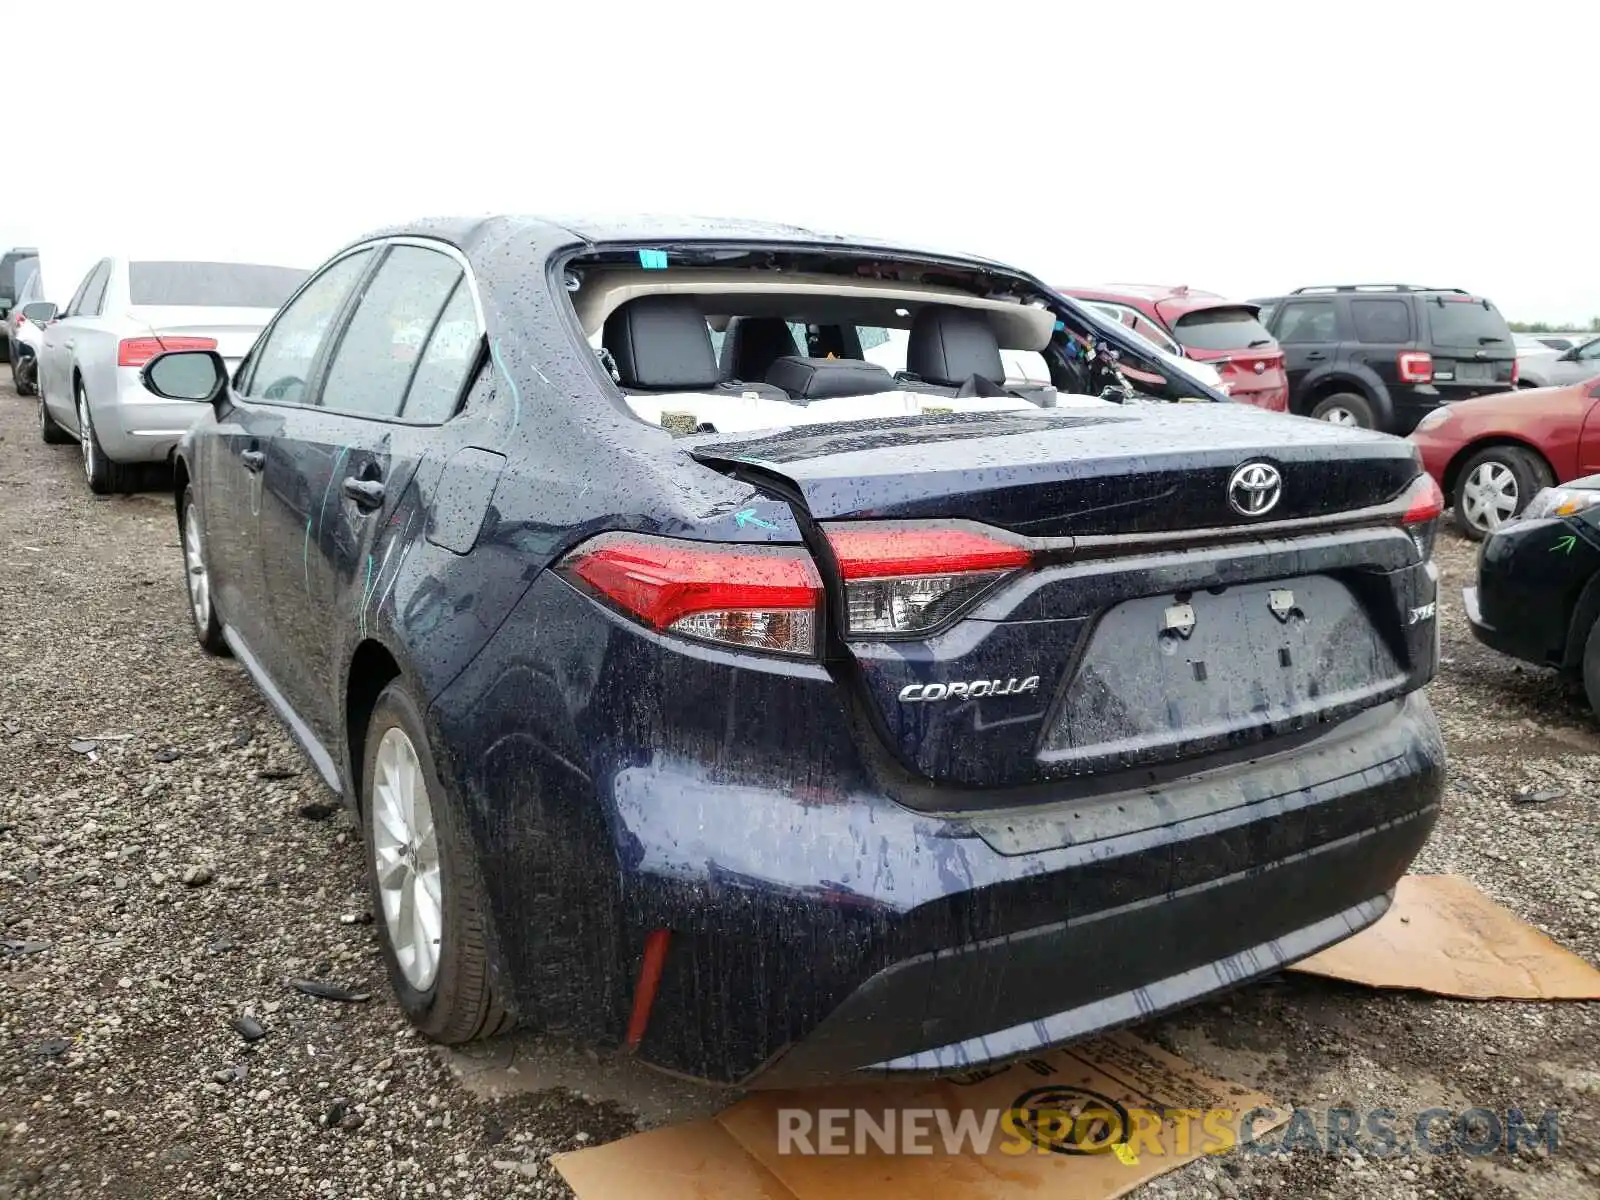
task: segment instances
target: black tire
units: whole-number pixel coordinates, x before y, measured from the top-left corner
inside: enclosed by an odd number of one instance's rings
[[[1457,530],[1471,540],[1482,540],[1492,527],[1480,504],[1468,503],[1467,488],[1480,471],[1487,473],[1479,481],[1480,487],[1494,479],[1500,479],[1509,490],[1511,508],[1499,514],[1498,521],[1503,521],[1520,513],[1538,490],[1551,485],[1554,476],[1547,463],[1536,453],[1521,446],[1501,445],[1489,447],[1472,456],[1457,473],[1452,493],[1453,522]]]
[[[185,487],[180,503],[179,516],[180,545],[183,549],[185,597],[198,643],[205,652],[216,657],[230,657],[231,650],[223,634],[223,627],[217,612],[208,564],[206,560],[202,510],[195,509],[194,490],[191,484]],[[204,619],[199,611],[194,597],[192,576],[193,566],[190,561],[188,540],[190,512],[195,511],[198,539],[198,556],[205,575],[207,588]]]
[[[1592,711],[1600,718],[1600,621],[1591,628],[1586,642],[1582,662],[1582,682],[1585,695]]]
[[[504,1033],[516,1023],[494,975],[493,937],[479,869],[467,833],[439,779],[420,712],[401,680],[394,680],[380,694],[370,718],[363,757],[361,811],[374,922],[393,990],[408,1019],[430,1040],[451,1045]],[[438,968],[428,989],[421,992],[408,981],[393,946],[385,915],[378,877],[374,823],[378,807],[375,801],[378,751],[385,733],[398,728],[412,744],[431,806],[439,857],[442,912]]]
[[[79,415],[80,431],[79,440],[84,449],[85,474],[90,491],[96,495],[104,495],[131,490],[132,471],[125,465],[114,462],[107,457],[94,430],[92,412],[81,380],[76,380],[74,391],[76,410]]]
[[[49,414],[42,391],[39,396],[39,421],[41,438],[44,443],[54,445],[70,444],[74,440],[68,432],[59,426]]]
[[[1368,429],[1376,429],[1378,425],[1372,405],[1364,395],[1352,392],[1342,392],[1326,396],[1319,400],[1308,415],[1312,418],[1339,424],[1353,425]],[[1335,415],[1346,414],[1350,420],[1335,420]]]

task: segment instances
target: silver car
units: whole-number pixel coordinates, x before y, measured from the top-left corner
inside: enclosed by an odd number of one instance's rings
[[[141,385],[138,369],[164,349],[212,349],[234,369],[279,307],[309,274],[301,269],[266,265],[106,258],[93,266],[62,315],[44,327],[38,358],[41,433],[46,442],[80,441],[89,488],[99,494],[129,489],[141,464],[164,462],[196,416],[195,405],[159,399]]]

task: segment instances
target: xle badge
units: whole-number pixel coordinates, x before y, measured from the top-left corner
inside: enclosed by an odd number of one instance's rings
[[[1041,677],[1034,675],[1023,678],[967,681],[949,683],[911,684],[900,690],[899,699],[903,703],[939,701],[949,699],[966,699],[1014,695],[1037,691]]]
[[[1436,602],[1409,609],[1407,624],[1414,625],[1434,618],[1436,611]]]

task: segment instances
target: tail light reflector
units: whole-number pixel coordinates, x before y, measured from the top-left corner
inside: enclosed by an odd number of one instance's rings
[[[168,351],[217,350],[217,342],[214,338],[166,336],[122,339],[118,345],[118,367],[141,367],[158,355]]]
[[[958,527],[925,527],[890,525],[833,526],[826,531],[845,583],[848,634],[856,635],[923,634],[952,618],[1005,576],[1032,564],[1031,551],[1003,534]]]
[[[1433,361],[1430,353],[1417,351],[1402,351],[1397,358],[1397,367],[1400,380],[1406,383],[1424,384],[1433,381]]]
[[[639,534],[615,533],[600,536],[575,549],[559,566],[561,575],[634,619],[654,629],[702,641],[779,654],[816,656],[823,585],[809,554],[801,547],[706,543]]]

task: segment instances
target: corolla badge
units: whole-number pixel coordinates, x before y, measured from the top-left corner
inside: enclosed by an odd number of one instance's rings
[[[1040,676],[1033,675],[1023,678],[1016,678],[908,685],[899,692],[899,701],[906,703],[939,701],[949,699],[970,699],[1024,694],[1038,691]]]
[[[1228,481],[1227,496],[1230,506],[1241,515],[1255,517],[1264,515],[1273,509],[1281,498],[1282,478],[1278,469],[1266,463],[1257,461],[1243,464],[1234,470]]]

